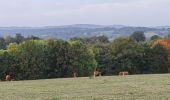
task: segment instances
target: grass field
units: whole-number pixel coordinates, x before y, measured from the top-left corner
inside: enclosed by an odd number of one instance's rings
[[[123,77],[119,76],[98,77],[98,78],[93,79],[87,78],[83,78],[71,79],[73,78],[60,79],[42,80],[26,81],[0,82],[0,99],[3,100],[170,100],[170,74],[164,74],[162,75],[136,75]]]

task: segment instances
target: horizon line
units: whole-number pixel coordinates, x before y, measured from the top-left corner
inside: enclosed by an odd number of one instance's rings
[[[115,26],[119,26],[132,27],[170,27],[170,25],[132,25],[118,24],[65,24],[61,25],[50,25],[36,26],[24,26],[26,25],[20,26],[15,25],[17,26],[13,25],[9,26],[0,26],[2,28],[16,27],[17,28],[35,28],[48,27],[58,27],[67,26],[80,25],[94,25],[104,27]]]

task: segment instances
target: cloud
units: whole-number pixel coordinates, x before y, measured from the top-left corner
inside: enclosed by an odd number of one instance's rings
[[[169,0],[141,0],[137,1],[138,0],[131,2],[117,2],[98,4],[84,5],[78,9],[76,9],[69,12],[67,16],[72,16],[71,20],[73,17],[78,18],[84,23],[94,23],[101,24],[99,23],[106,24],[124,24],[144,26],[148,25],[160,25],[158,24],[164,25],[169,23],[170,14],[168,13],[170,8],[169,6],[170,2]]]
[[[170,8],[170,0],[92,0],[85,0],[87,1],[81,0],[77,1],[77,0],[43,0],[7,0],[3,1],[0,5],[0,25],[15,25],[36,26],[53,25],[70,24],[85,23],[94,24],[118,24],[133,25],[146,26],[155,25],[153,26],[162,25],[168,25],[169,23],[170,13],[168,13]]]

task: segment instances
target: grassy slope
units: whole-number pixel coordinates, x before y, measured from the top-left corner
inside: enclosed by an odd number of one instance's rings
[[[170,74],[167,74],[163,75],[138,75],[123,77],[116,76],[104,77],[100,77],[93,79],[86,78],[68,79],[61,79],[41,80],[29,81],[7,82],[0,82],[0,99],[3,100],[124,100],[157,100],[170,100]]]

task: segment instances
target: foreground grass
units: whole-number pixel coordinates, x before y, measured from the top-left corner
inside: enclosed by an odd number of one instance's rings
[[[74,79],[70,78],[66,79],[62,79],[40,80],[29,81],[7,82],[0,82],[0,99],[3,100],[170,100],[170,74],[164,74],[162,75],[138,75],[122,77],[116,76],[103,77],[99,77],[94,79],[86,78],[80,78]]]

